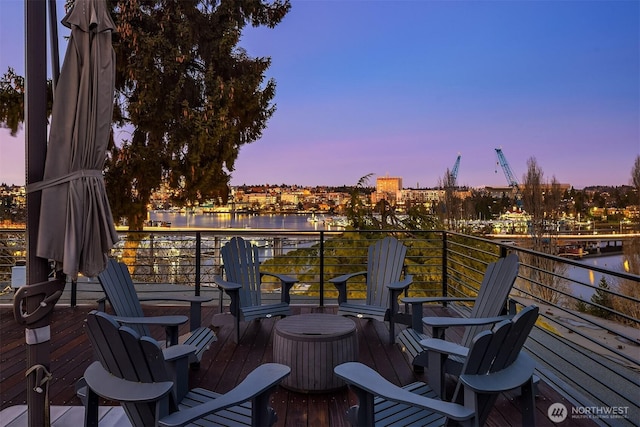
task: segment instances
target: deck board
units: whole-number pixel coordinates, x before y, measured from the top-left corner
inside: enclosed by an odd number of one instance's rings
[[[242,336],[239,345],[234,342],[232,316],[218,313],[217,307],[204,306],[203,319],[212,319],[218,339],[204,355],[199,370],[190,372],[190,384],[224,393],[234,386],[259,364],[272,361],[272,337],[276,319],[265,319],[241,325]],[[82,326],[86,313],[96,306],[86,305],[73,308],[66,305],[58,305],[54,312],[51,329],[51,368],[53,375],[50,390],[51,404],[58,406],[81,406],[80,400],[75,396],[74,385],[94,358]],[[309,426],[346,427],[345,411],[356,402],[354,395],[345,388],[336,392],[312,394],[295,393],[279,387],[273,395],[272,404],[278,415],[277,426]],[[26,365],[26,353],[24,339],[24,328],[16,323],[10,307],[0,306],[0,411],[15,405],[26,405],[26,383],[24,376]],[[407,360],[396,345],[388,343],[388,329],[384,323],[354,318],[357,323],[360,361],[376,369],[391,382],[401,385],[427,378],[424,374],[414,374]],[[515,392],[500,397],[487,422],[487,426],[520,426],[519,400]],[[548,385],[540,383],[540,393],[537,399],[537,422],[539,426],[553,426],[546,414],[547,409],[552,403],[559,402],[572,406]],[[145,309],[147,315],[165,315],[185,313],[186,307],[152,306]],[[336,307],[305,306],[293,306],[294,314],[317,312],[336,313]],[[591,426],[596,424],[589,420],[573,420],[577,426]],[[151,331],[157,337],[163,337],[163,330],[156,328]],[[461,337],[459,330],[452,337]],[[0,426],[6,425],[5,420],[0,420]],[[431,311],[424,314],[432,315],[438,312]],[[68,417],[78,417],[69,412]]]

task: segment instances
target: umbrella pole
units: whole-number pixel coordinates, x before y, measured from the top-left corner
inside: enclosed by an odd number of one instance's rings
[[[50,39],[51,59],[53,99],[55,100],[55,90],[60,74],[59,56],[58,33],[58,23],[56,5],[56,0],[49,0],[48,4],[49,8],[49,19]]]
[[[26,72],[25,128],[27,169],[26,185],[43,180],[47,140],[46,135],[47,117],[46,112],[47,96],[46,49],[46,2],[39,0],[27,0],[25,4]],[[36,249],[39,221],[41,193],[37,191],[27,195],[27,285],[47,280],[49,268],[47,260],[36,257]],[[44,326],[37,324],[29,325],[25,331],[25,338],[27,342],[27,368],[40,365],[49,370],[50,358],[50,343],[48,339],[42,343],[29,344],[29,337],[50,331],[49,318]],[[46,426],[49,422],[44,410],[48,405],[46,393],[38,392],[36,375],[27,375],[28,426]],[[28,312],[36,311],[39,301],[29,297],[26,302]]]

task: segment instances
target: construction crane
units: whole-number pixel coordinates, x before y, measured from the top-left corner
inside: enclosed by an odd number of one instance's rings
[[[519,185],[503,153],[501,148],[497,148],[495,149],[498,159],[498,163],[501,167],[504,173],[509,185],[510,186],[515,189],[519,189]],[[497,169],[496,172],[497,174]]]
[[[519,208],[523,207],[522,206],[521,193],[520,194],[519,184],[512,171],[506,158],[503,153],[501,148],[496,148],[495,150],[497,155],[498,163],[501,167],[503,171],[509,185],[513,190],[516,196],[516,203]]]
[[[461,156],[459,152],[458,155],[453,167],[451,170],[447,169],[445,178],[446,180],[445,185],[452,188],[457,187],[457,178],[459,167]]]
[[[451,175],[454,181],[458,179],[457,178],[459,167],[461,157],[460,153],[459,153],[456,160],[452,170],[451,173]]]

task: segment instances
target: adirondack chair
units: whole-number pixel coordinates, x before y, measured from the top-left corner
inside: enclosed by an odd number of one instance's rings
[[[235,388],[224,394],[219,394],[200,388],[185,391],[176,385],[175,371],[168,367],[177,360],[185,360],[195,349],[189,345],[177,345],[163,351],[157,341],[147,336],[141,336],[128,326],[121,326],[111,315],[93,310],[86,319],[86,329],[98,360],[90,365],[76,387],[85,407],[85,426],[98,426],[98,397],[120,402],[133,426],[182,426],[200,419],[198,425],[235,426],[272,426],[278,418],[269,404],[270,394],[290,372],[290,368],[280,364],[271,363],[262,365],[255,369]]]
[[[348,421],[354,426],[442,426],[451,421],[470,426],[480,426],[484,424],[500,392],[519,387],[524,391],[521,398],[523,426],[535,426],[535,402],[533,392],[533,374],[536,363],[521,349],[538,316],[538,307],[529,305],[513,318],[497,323],[493,329],[480,332],[473,340],[452,400],[446,401],[439,399],[430,384],[419,382],[399,387],[387,381],[375,371],[365,365],[355,362],[338,365],[334,370],[337,376],[346,381],[357,396],[359,404],[351,408],[347,413]],[[452,343],[437,339],[428,339],[426,344],[434,361],[446,357]]]
[[[139,298],[126,265],[113,259],[109,259],[105,270],[97,276],[118,321],[123,324],[127,324],[139,334],[145,336],[151,336],[149,325],[156,325],[164,326],[166,333],[165,346],[171,346],[179,343],[195,346],[196,350],[190,358],[190,363],[193,368],[198,367],[203,354],[217,338],[211,328],[201,326],[201,304],[213,300],[212,297],[195,296],[155,297]],[[140,301],[153,301],[162,300],[190,303],[190,316],[163,316],[145,317],[142,306]],[[179,337],[179,326],[187,322],[190,321],[190,333]],[[99,307],[100,311],[106,311],[105,298],[99,300]]]
[[[290,301],[290,289],[298,280],[285,275],[261,271],[258,248],[240,237],[234,237],[221,248],[221,252],[226,280],[218,275],[214,276],[214,281],[230,298],[230,311],[235,321],[235,341],[240,342],[240,322],[277,316],[283,317],[291,314],[289,305]],[[272,304],[262,304],[262,276],[270,276],[279,279],[281,286],[280,290],[281,302]]]
[[[398,297],[412,284],[412,275],[407,275],[401,280],[404,261],[407,249],[405,245],[393,237],[388,236],[372,245],[368,248],[367,270],[343,275],[329,280],[338,290],[338,299],[339,307],[337,315],[351,316],[389,322],[390,335],[390,341],[394,342],[395,332],[395,322],[399,310]],[[360,276],[366,276],[366,298],[364,304],[348,302],[348,295],[347,282],[351,279]]]
[[[505,314],[508,296],[518,275],[519,265],[517,254],[511,254],[488,265],[476,298],[440,297],[413,297],[401,298],[402,302],[411,304],[412,325],[399,333],[396,339],[402,350],[409,356],[415,371],[423,371],[428,365],[428,352],[419,343],[430,336],[424,333],[423,325],[431,329],[431,337],[444,339],[446,329],[455,326],[464,326],[465,330],[461,345],[468,348],[472,340],[480,331],[491,328],[493,324],[505,319]],[[475,302],[468,318],[444,317],[422,317],[423,309],[422,305],[426,303],[463,302]],[[452,373],[459,372],[464,360],[464,356],[448,359],[447,370]]]

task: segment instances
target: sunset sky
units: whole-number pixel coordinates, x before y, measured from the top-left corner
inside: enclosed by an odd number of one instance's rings
[[[401,176],[405,187],[433,187],[461,154],[458,184],[471,186],[506,185],[506,179],[497,161],[495,149],[501,147],[517,179],[522,180],[528,158],[535,157],[547,177],[581,188],[590,185],[629,185],[631,168],[640,151],[640,3],[636,1],[476,1],[294,0],[291,12],[276,29],[246,29],[241,44],[251,56],[270,56],[273,63],[266,76],[277,81],[276,111],[261,139],[241,149],[231,184],[354,185],[365,174]],[[1,0],[0,5],[0,74],[10,66],[24,74],[24,5],[22,0]],[[22,132],[16,139],[0,129],[0,182],[24,184],[24,140]],[[58,20],[63,18],[63,0],[58,0]],[[60,26],[61,37],[69,34],[69,30]]]

